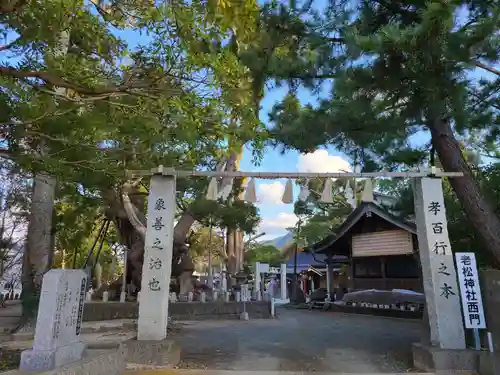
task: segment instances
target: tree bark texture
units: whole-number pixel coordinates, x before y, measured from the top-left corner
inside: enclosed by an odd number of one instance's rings
[[[227,232],[227,253],[228,259],[227,268],[229,273],[233,275],[237,273],[243,269],[244,253],[244,234],[241,230],[237,229],[229,229]],[[232,170],[239,170],[240,165],[244,150],[243,146],[238,153],[234,152],[231,156],[233,161]]]
[[[34,314],[37,308],[38,300],[42,285],[43,276],[49,268],[50,264],[53,241],[53,230],[52,225],[55,195],[56,195],[56,178],[45,173],[38,173],[34,175],[33,183],[32,198],[27,235],[26,246],[23,267],[23,315],[29,316]]]
[[[450,183],[460,203],[476,233],[480,236],[484,247],[492,254],[498,264],[500,264],[500,218],[496,215],[494,207],[482,193],[463,154],[459,143],[455,137],[449,121],[443,118],[438,118],[429,125],[431,132],[432,142],[437,153],[440,161],[445,171],[450,172],[462,172],[465,176],[456,178],[450,178]]]
[[[227,272],[233,275],[237,272],[237,266],[236,243],[236,230],[227,230],[226,235],[226,243],[227,265]]]
[[[236,236],[235,247],[237,259],[237,272],[241,271],[243,270],[244,256],[244,232],[240,230],[236,230]]]

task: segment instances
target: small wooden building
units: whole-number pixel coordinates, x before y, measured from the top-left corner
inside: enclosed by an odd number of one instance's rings
[[[331,235],[310,247],[310,251],[327,256],[327,259],[333,257],[344,256],[348,258],[347,277],[341,283],[347,283],[346,287],[350,291],[373,289],[383,290],[404,289],[423,292],[418,255],[418,245],[415,224],[401,220],[373,202],[362,202],[348,217],[338,230],[335,235]],[[332,285],[338,284],[334,275]]]

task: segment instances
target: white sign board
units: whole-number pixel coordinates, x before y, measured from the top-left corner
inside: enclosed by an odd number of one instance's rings
[[[480,287],[477,267],[475,255],[474,253],[455,253],[459,284],[461,294],[462,308],[466,328],[471,329],[486,329],[486,324]]]
[[[258,266],[257,272],[262,273],[268,273],[269,271],[269,264],[263,263],[259,263]]]
[[[241,285],[241,301],[243,302],[247,302],[251,301],[251,298],[249,286],[248,284],[243,284],[245,285]]]

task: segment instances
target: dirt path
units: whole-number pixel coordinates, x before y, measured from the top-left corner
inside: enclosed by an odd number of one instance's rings
[[[419,340],[420,322],[398,319],[323,312],[279,309],[279,318],[271,320],[204,322],[193,322],[185,323],[182,330],[174,336],[181,346],[182,368],[219,370],[284,371],[314,371],[394,373],[411,371],[411,343]]]

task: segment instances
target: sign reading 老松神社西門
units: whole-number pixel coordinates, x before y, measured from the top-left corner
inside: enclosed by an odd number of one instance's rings
[[[477,265],[475,255],[474,253],[455,253],[455,257],[461,295],[462,309],[464,317],[465,327],[468,329],[485,329],[486,325],[482,299],[479,281]]]

